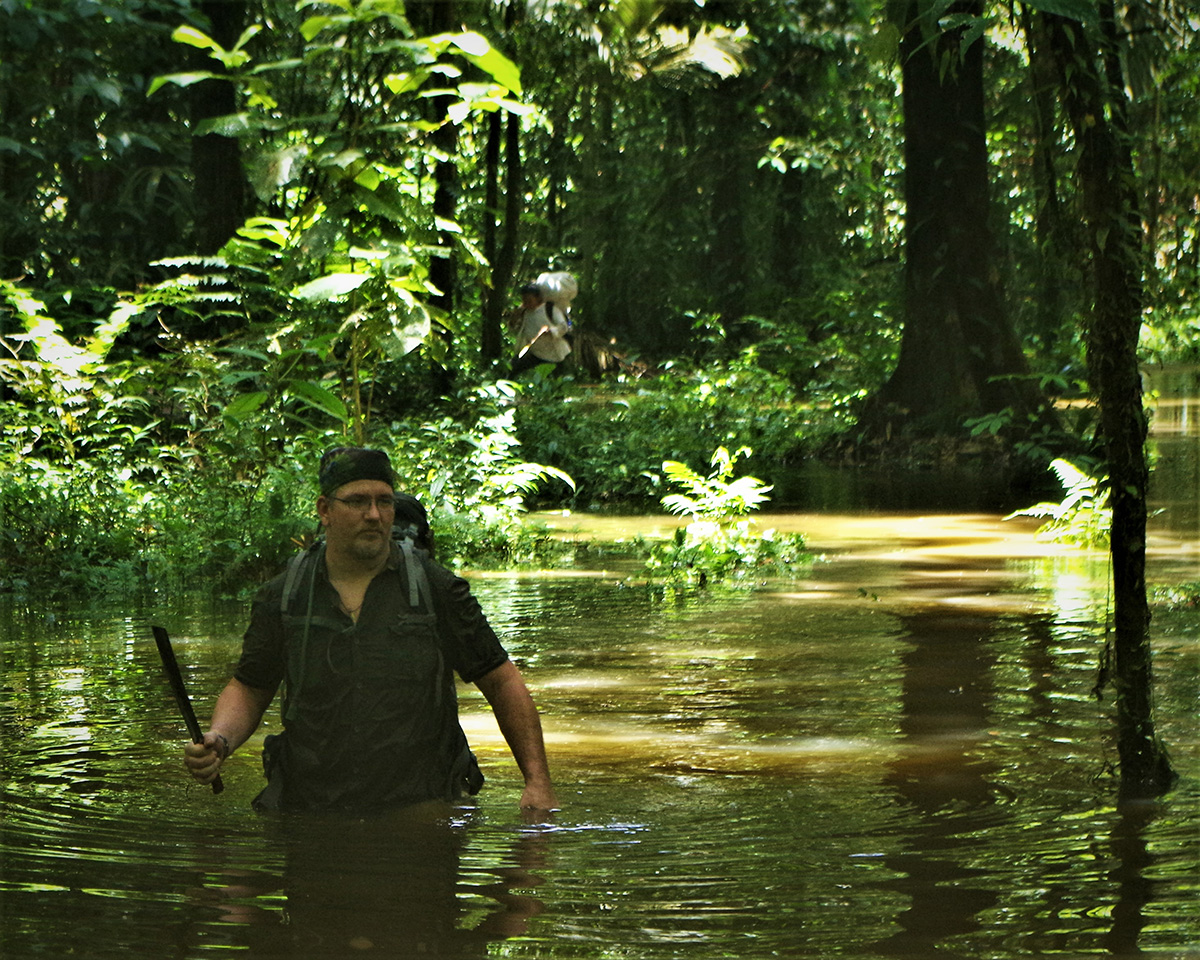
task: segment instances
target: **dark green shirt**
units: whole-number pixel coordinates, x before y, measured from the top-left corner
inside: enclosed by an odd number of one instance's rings
[[[464,580],[413,551],[425,575],[418,595],[408,575],[405,553],[394,547],[387,567],[369,584],[357,624],[340,609],[340,598],[329,581],[322,554],[314,550],[290,581],[285,573],[266,584],[255,598],[235,678],[251,687],[274,690],[282,681],[284,735],[268,745],[266,764],[271,782],[261,805],[291,810],[372,810],[436,799],[452,799],[466,792],[474,761],[459,722],[453,673],[471,683],[507,661],[507,655]]]

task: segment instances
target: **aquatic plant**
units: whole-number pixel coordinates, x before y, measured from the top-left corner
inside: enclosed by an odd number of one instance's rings
[[[718,447],[711,457],[712,472],[706,477],[678,460],[662,463],[667,482],[682,489],[661,498],[662,505],[673,514],[691,516],[691,523],[677,530],[670,542],[652,545],[644,567],[654,577],[660,576],[670,582],[705,585],[712,581],[738,579],[745,581],[755,575],[793,575],[809,559],[802,534],[780,534],[772,529],[756,532],[748,515],[768,500],[772,487],[753,476],[733,477],[737,460],[753,452],[744,446],[732,454],[724,447]]]

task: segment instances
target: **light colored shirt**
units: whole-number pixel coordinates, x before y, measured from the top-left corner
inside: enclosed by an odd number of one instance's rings
[[[555,363],[561,362],[571,352],[571,348],[565,337],[569,329],[566,318],[561,310],[546,302],[534,309],[527,311],[523,318],[518,337],[521,349],[530,344],[529,352],[539,359]],[[545,331],[538,335],[544,326]]]

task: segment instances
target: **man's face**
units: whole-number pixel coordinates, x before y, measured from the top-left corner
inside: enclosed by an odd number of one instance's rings
[[[376,561],[386,554],[390,545],[390,532],[394,516],[393,489],[385,483],[377,480],[357,480],[340,486],[329,495],[318,498],[317,508],[326,536],[327,547],[333,551],[345,552],[362,561]]]

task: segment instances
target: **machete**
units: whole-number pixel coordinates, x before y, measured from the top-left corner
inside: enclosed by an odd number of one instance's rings
[[[549,326],[543,326],[531,340],[521,349],[517,355],[518,360],[524,357],[524,356],[541,336],[549,330]]]
[[[203,735],[191,704],[167,631],[162,626],[151,626],[152,630],[167,677],[193,743],[203,744]],[[219,773],[212,782],[212,790],[215,795],[225,789]]]

